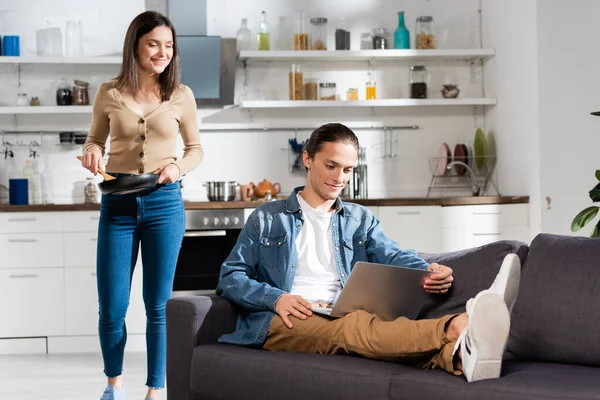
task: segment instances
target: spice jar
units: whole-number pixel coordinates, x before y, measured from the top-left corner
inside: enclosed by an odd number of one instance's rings
[[[72,105],[89,105],[89,100],[88,87],[90,83],[78,80],[74,80],[75,85],[73,89],[73,98]]]
[[[310,18],[311,30],[311,50],[327,50],[327,18],[320,17]]]
[[[29,102],[27,98],[27,94],[25,93],[18,93],[16,100],[16,105],[19,106],[28,106],[29,104]]]
[[[372,32],[373,49],[390,49],[390,36],[388,31],[384,28],[375,28]]]
[[[358,88],[349,88],[347,91],[347,100],[359,100]]]
[[[361,34],[360,43],[360,49],[363,50],[368,50],[373,49],[373,39],[372,34],[368,32],[366,33]]]
[[[318,85],[317,79],[312,78],[308,78],[304,84],[304,100],[317,100],[319,99],[318,94],[319,94]]]
[[[293,17],[294,31],[294,40],[293,38],[294,46],[293,44],[294,50],[309,50],[309,30],[308,17],[305,12],[296,12]]]
[[[332,82],[324,82],[319,84],[320,96],[320,100],[336,100],[336,83]]]
[[[56,93],[56,101],[58,106],[66,106],[72,104],[72,93],[71,86],[67,82],[67,78],[61,78],[61,82],[58,86]]]
[[[292,64],[291,72],[290,70],[289,75],[289,88],[290,100],[303,100],[303,75],[300,68],[300,64]]]
[[[423,66],[412,66],[410,69],[410,74],[409,78],[410,82],[410,88],[411,98],[416,99],[423,99],[427,98],[427,69]]]
[[[369,100],[375,100],[376,98],[376,82],[374,81],[367,81],[366,84],[366,99]]]
[[[416,23],[415,35],[416,41],[415,47],[418,49],[435,49],[435,41],[434,22],[433,17],[429,16],[422,16],[417,18]]]

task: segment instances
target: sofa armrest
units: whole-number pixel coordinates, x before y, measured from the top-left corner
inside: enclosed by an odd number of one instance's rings
[[[190,394],[190,377],[193,353],[195,347],[204,343],[215,343],[222,334],[234,332],[236,325],[237,311],[228,301],[218,295],[202,295],[200,296],[189,296],[173,298],[168,301],[166,307],[167,329],[167,376],[168,398],[187,400],[191,399]]]

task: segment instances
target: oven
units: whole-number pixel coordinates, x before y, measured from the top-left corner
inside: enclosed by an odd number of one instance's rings
[[[177,263],[173,286],[174,296],[194,294],[213,293],[217,285],[221,265],[229,255],[236,243],[244,223],[244,209],[206,209],[204,210],[186,210],[186,229]]]

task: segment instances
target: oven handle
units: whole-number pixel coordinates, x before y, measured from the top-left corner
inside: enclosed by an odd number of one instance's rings
[[[224,230],[214,230],[212,231],[187,231],[184,233],[184,237],[202,237],[221,236],[226,236],[226,231]]]

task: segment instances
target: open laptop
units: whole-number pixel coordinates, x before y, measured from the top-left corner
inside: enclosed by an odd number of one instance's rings
[[[376,315],[383,320],[390,321],[402,316],[411,319],[415,319],[425,303],[428,295],[423,288],[423,283],[432,271],[414,269],[403,267],[365,262],[357,262],[354,267],[346,284],[332,308],[312,308],[313,312],[338,318],[357,310],[363,310]]]

